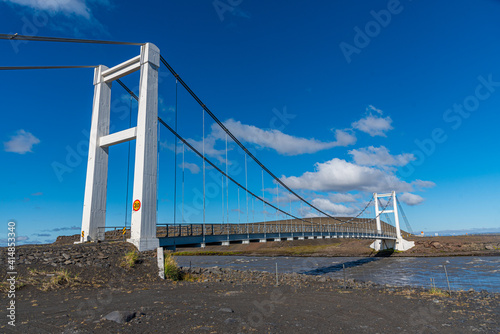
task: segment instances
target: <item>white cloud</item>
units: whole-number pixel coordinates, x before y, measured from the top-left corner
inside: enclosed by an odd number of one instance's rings
[[[386,132],[394,128],[391,126],[392,120],[389,116],[384,118],[382,117],[375,116],[370,113],[370,114],[363,118],[351,124],[352,127],[360,131],[367,133],[372,137],[379,136],[386,137]]]
[[[27,240],[31,239],[27,236],[17,236],[16,238],[15,236],[16,242],[16,243],[25,244],[30,242]],[[7,238],[3,238],[1,239],[0,240],[0,247],[6,247],[8,243],[9,240]]]
[[[159,95],[158,98],[158,111],[159,113],[163,113],[167,111],[175,111],[175,108],[171,107],[166,105],[165,101],[162,95]],[[171,110],[172,109],[174,110]]]
[[[215,148],[216,142],[216,137],[210,135],[205,138],[204,147],[204,152],[206,157],[212,157],[217,159],[221,163],[225,163],[225,150],[219,150]],[[188,142],[198,151],[203,154],[203,140],[197,141],[193,139],[187,139],[187,143]]]
[[[383,114],[383,111],[380,109],[379,109],[372,105],[369,105],[366,109],[368,112],[373,111],[374,111],[381,115]]]
[[[323,211],[327,211],[336,216],[349,216],[359,211],[355,208],[349,207],[339,204],[334,203],[327,199],[323,198],[317,198],[312,200],[312,204],[317,207]]]
[[[338,145],[336,146],[347,146],[355,144],[357,140],[356,136],[351,132],[353,131],[343,130],[335,130],[335,135],[336,141]]]
[[[410,184],[400,180],[394,174],[378,169],[364,166],[360,166],[337,158],[331,160],[323,163],[315,163],[315,172],[307,172],[300,176],[282,177],[281,180],[293,189],[304,189],[316,191],[327,191],[346,192],[351,191],[382,192],[394,190],[398,192],[407,191],[411,191],[412,188]]]
[[[173,151],[174,151],[175,147],[175,144],[172,143],[172,144],[167,141],[160,141],[159,145],[160,147],[160,149],[167,149]]]
[[[300,200],[294,195],[286,191],[287,192],[283,192],[278,196],[277,201],[274,197],[273,200],[273,201],[282,204],[280,203],[284,203],[286,209],[288,204],[291,203],[299,202]]]
[[[357,201],[354,195],[353,194],[345,193],[334,193],[329,195],[329,199],[335,203],[350,203],[355,202]]]
[[[197,165],[193,163],[184,162],[184,168],[188,169],[192,174],[198,174],[200,171],[200,167]],[[182,163],[178,166],[181,168],[182,168]]]
[[[406,192],[398,196],[399,200],[403,202],[408,205],[412,206],[421,204],[424,200],[421,196],[414,194]]]
[[[299,217],[304,218],[313,218],[318,216],[318,213],[316,213],[312,212],[310,207],[304,207],[306,206],[302,207],[297,210],[299,214]]]
[[[420,189],[427,188],[431,188],[435,186],[436,185],[435,183],[431,181],[416,180],[412,182],[412,184],[415,188]]]
[[[87,19],[91,19],[91,11],[87,4],[88,1],[82,0],[4,0],[4,1],[23,6],[29,7],[36,10],[42,10],[47,11],[53,13],[62,13],[66,15],[74,15],[81,16]]]
[[[101,37],[110,35],[106,27],[97,20],[93,13],[93,9],[98,5],[102,8],[108,9],[112,7],[110,0],[2,0],[5,2],[18,6],[23,6],[35,12],[44,11],[48,13],[50,18],[43,24],[54,31],[66,33],[69,31],[76,36],[87,36],[89,33]],[[57,15],[62,15],[68,18],[64,20],[59,17],[50,19]]]
[[[275,187],[267,187],[269,188],[264,188],[263,190],[268,193],[272,195],[273,198],[275,198],[278,193],[279,195],[279,192],[277,188]],[[276,183],[274,180],[273,183]]]
[[[7,152],[12,152],[22,154],[24,154],[28,152],[32,152],[33,145],[40,143],[40,140],[30,133],[25,131],[21,129],[16,132],[16,135],[12,136],[10,140],[4,143],[4,150]]]
[[[415,160],[414,155],[406,153],[398,155],[391,155],[386,147],[382,146],[378,147],[370,146],[371,147],[350,150],[348,153],[352,156],[356,164],[366,166],[377,166],[381,167],[396,166],[403,166],[407,164],[411,161]]]
[[[345,146],[353,144],[356,140],[354,136],[346,131],[342,130],[336,130],[335,135],[337,141],[329,142],[324,142],[314,139],[302,138],[288,135],[276,129],[266,130],[261,129],[252,125],[246,125],[233,119],[229,119],[223,123],[239,140],[249,143],[255,144],[261,147],[271,148],[284,155],[295,155],[309,153],[314,153],[323,150],[339,146]],[[219,139],[225,138],[225,134],[218,125],[214,124],[212,130],[213,135]]]

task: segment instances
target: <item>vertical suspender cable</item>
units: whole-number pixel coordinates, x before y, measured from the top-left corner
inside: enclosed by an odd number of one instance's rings
[[[249,210],[248,201],[248,193],[246,190],[245,195],[246,193],[246,223],[247,237],[249,237],[249,225],[248,227],[249,221],[249,215],[248,208]],[[247,166],[247,156],[245,153],[245,188],[248,189],[248,183]]]
[[[128,213],[129,206],[128,208],[129,190],[129,185],[130,165],[131,144],[129,140],[128,145],[128,155],[127,162],[126,191],[126,199],[125,214],[125,218],[124,227],[128,226],[127,225]],[[130,96],[130,105],[129,124],[129,128],[131,128],[131,123],[132,123],[131,119],[132,113],[132,96]]]
[[[266,239],[266,232],[267,234],[266,227],[266,223],[265,208],[265,204],[263,200],[263,211],[264,229],[264,234]],[[264,182],[264,178],[263,169],[262,172],[262,198],[264,201],[265,197]]]
[[[225,191],[224,184],[224,175],[221,174],[221,199],[222,215],[221,228],[221,233],[223,233],[222,231],[223,231],[225,220],[225,214],[224,195],[224,189]],[[227,231],[227,223],[225,226]],[[228,242],[229,240],[229,233],[228,235]]]
[[[177,201],[177,194],[176,190],[177,186],[177,152],[178,138],[174,136],[175,137],[174,144],[174,195],[173,204],[174,208],[173,217],[174,229],[175,231],[176,223],[176,215],[177,209],[176,205]],[[174,128],[177,133],[177,96],[178,86],[178,82],[176,79],[175,90],[175,119]]]
[[[206,235],[205,226],[205,201],[206,203],[205,196],[205,116],[204,118],[205,113],[203,109],[202,110],[202,123],[203,129],[202,133],[203,137],[203,243],[205,246],[205,233]]]
[[[323,231],[321,221],[321,213],[319,217],[320,227],[320,231],[322,237],[323,235]]]
[[[159,169],[160,163],[159,159],[160,141],[160,122],[158,122],[157,125],[157,174],[156,179],[157,177],[156,184],[156,195],[157,193],[156,200],[156,225],[158,225],[159,221],[158,209],[159,205],[158,195],[159,185],[159,173],[160,167]],[[155,228],[155,236],[156,234],[156,226]]]
[[[302,215],[303,215],[302,205],[302,201],[300,204],[300,208],[299,217]],[[303,239],[304,237],[305,230],[304,227],[304,220],[302,220],[302,225]]]
[[[228,235],[229,233],[229,181],[226,176],[226,217],[228,228]],[[228,149],[227,134],[226,132],[225,140],[226,160],[225,158],[226,175],[228,175]]]
[[[254,202],[254,198],[252,195],[252,222],[255,223],[255,217]],[[253,231],[253,226],[252,229]]]
[[[241,221],[240,218],[240,191],[239,193],[240,188],[238,186],[237,190],[238,204],[238,223],[239,225]],[[240,228],[238,225],[238,229]]]
[[[184,190],[185,184],[184,186],[185,180],[185,146],[183,143],[182,150],[182,199],[181,218],[181,222],[184,223]]]
[[[222,216],[221,223],[221,230],[223,227],[223,225],[225,221],[224,212],[225,212],[224,203],[224,175],[221,174],[221,209],[222,207],[221,216]]]
[[[278,230],[278,211],[279,207],[278,196],[279,190],[278,186],[279,186],[277,182],[276,187],[276,207],[277,205],[276,214],[276,223],[275,225]],[[281,223],[279,226],[279,237],[281,237]]]

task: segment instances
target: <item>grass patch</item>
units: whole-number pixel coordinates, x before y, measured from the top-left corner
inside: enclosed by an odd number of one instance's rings
[[[183,279],[183,274],[179,267],[178,267],[177,263],[171,253],[167,253],[165,256],[164,264],[164,268],[165,278],[168,279],[175,281],[179,281]]]
[[[164,267],[165,278],[174,281],[182,281],[193,282],[201,280],[201,276],[183,272],[179,267],[174,257],[174,253],[169,252],[165,254]]]
[[[182,275],[182,280],[184,281],[191,282],[195,282],[200,280],[201,279],[200,276],[197,276],[190,273],[186,273]]]
[[[428,289],[428,294],[434,296],[445,297],[449,296],[448,292],[442,290],[438,288],[432,287],[429,291]]]
[[[9,292],[10,290],[11,285],[10,282],[0,282],[0,292],[5,293]],[[15,291],[19,290],[26,285],[24,282],[20,281],[20,277],[19,276],[16,280],[15,287]]]
[[[43,291],[47,291],[74,285],[78,284],[80,280],[77,275],[71,275],[68,270],[61,269],[56,271],[40,270],[28,268],[28,277],[18,276],[16,280],[16,290],[18,290],[25,286],[30,285],[34,286]],[[10,290],[10,282],[0,282],[0,291],[3,292]]]
[[[43,275],[48,278],[48,281],[42,282],[41,291],[47,291],[57,289],[62,287],[71,286],[75,284],[79,281],[77,275],[74,276],[70,274],[68,270],[60,270],[50,273],[42,271],[37,271],[35,270],[30,273],[37,276]]]
[[[139,255],[137,251],[135,250],[133,250],[125,254],[123,262],[121,263],[122,267],[124,267],[133,268],[137,262],[139,257]]]

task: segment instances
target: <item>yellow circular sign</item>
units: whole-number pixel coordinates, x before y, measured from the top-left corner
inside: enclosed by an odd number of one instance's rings
[[[139,210],[141,206],[141,202],[139,200],[135,200],[133,203],[133,209],[134,211],[138,211]]]

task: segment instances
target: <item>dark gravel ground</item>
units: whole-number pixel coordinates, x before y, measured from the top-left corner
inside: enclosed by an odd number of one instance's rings
[[[280,275],[277,287],[275,275],[268,273],[229,270],[218,268],[189,268],[191,281],[174,282],[158,279],[155,252],[141,253],[137,264],[132,268],[121,266],[124,255],[134,247],[125,243],[104,243],[102,244],[23,246],[17,249],[19,282],[25,285],[16,292],[16,327],[8,326],[6,306],[0,310],[0,332],[13,333],[381,333],[393,332],[414,333],[500,333],[500,295],[486,292],[453,292],[451,297],[445,293],[411,288],[380,286],[369,283],[348,281],[346,290],[343,282],[320,276],[309,276],[294,274]],[[102,318],[115,310],[132,320],[121,324]],[[60,271],[66,271],[69,280],[54,283],[53,279]],[[7,295],[3,290],[1,298],[2,305],[7,305]],[[5,262],[5,248],[0,253]]]

